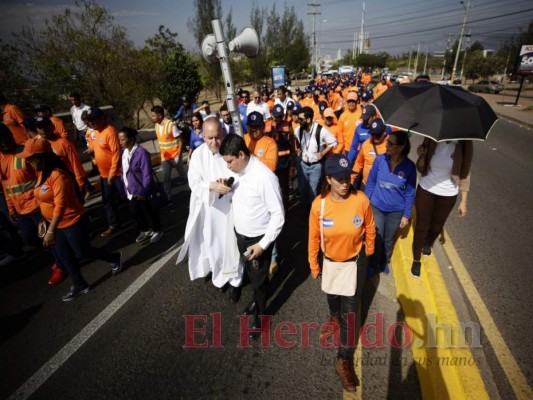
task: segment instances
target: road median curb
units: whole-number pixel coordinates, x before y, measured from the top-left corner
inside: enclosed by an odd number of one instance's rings
[[[421,387],[423,398],[428,399],[450,398],[465,399],[490,399],[481,377],[476,360],[471,351],[464,333],[468,331],[459,320],[437,262],[434,256],[423,257],[421,278],[414,278],[410,273],[412,258],[411,246],[413,235],[413,227],[403,230],[395,246],[392,258],[392,263],[397,294],[405,315],[406,321],[412,331],[411,346]]]

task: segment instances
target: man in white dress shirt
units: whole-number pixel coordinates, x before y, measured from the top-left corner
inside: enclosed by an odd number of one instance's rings
[[[265,315],[266,303],[268,296],[268,275],[273,245],[284,224],[284,211],[278,179],[275,174],[258,159],[251,154],[242,137],[235,135],[228,135],[221,144],[220,151],[230,170],[237,175],[233,188],[233,196],[232,200],[233,216],[239,251],[245,258],[245,269],[249,277],[254,291],[253,300],[245,309],[245,314],[254,314],[250,338],[260,338],[261,321],[259,315]]]
[[[189,271],[191,280],[207,276],[211,272],[214,286],[223,292],[228,282],[230,285],[230,300],[235,303],[240,299],[243,268],[243,262],[240,256],[235,235],[231,206],[231,189],[227,184],[227,180],[231,177],[237,178],[226,167],[226,163],[219,153],[219,149],[224,135],[220,122],[217,118],[209,118],[203,123],[204,143],[193,152],[189,166],[188,181],[191,189],[190,210],[186,228],[184,244],[178,257],[177,263],[182,262],[188,249],[189,257]]]
[[[257,90],[253,91],[252,101],[247,106],[247,116],[251,114],[252,112],[256,111],[262,114],[265,121],[272,119],[269,108],[268,104],[262,100],[261,93]]]

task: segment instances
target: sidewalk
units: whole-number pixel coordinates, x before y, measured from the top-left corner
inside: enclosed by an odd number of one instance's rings
[[[506,119],[530,128],[533,128],[533,99],[531,98],[520,97],[516,106],[514,106],[516,95],[489,94],[477,93],[477,95],[481,96],[488,102],[499,118]]]

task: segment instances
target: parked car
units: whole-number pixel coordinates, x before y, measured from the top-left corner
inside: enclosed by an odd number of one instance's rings
[[[498,82],[496,81],[492,81],[482,80],[472,85],[468,86],[468,90],[474,92],[493,93],[497,94],[501,91],[503,90],[503,86]]]

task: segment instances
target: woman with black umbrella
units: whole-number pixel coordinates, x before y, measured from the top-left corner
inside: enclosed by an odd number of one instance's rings
[[[456,202],[459,193],[461,193],[461,199],[458,210],[459,216],[464,217],[467,211],[467,203],[470,180],[470,171],[473,154],[473,142],[469,140],[437,142],[425,137],[423,144],[417,148],[418,155],[417,168],[421,174],[415,197],[416,221],[413,243],[413,261],[411,272],[413,276],[419,277],[421,268],[421,255],[430,255],[432,245],[441,232],[448,217]]]

